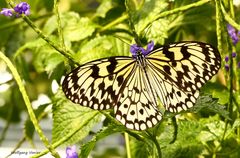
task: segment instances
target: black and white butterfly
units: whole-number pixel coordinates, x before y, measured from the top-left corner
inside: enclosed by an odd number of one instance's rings
[[[97,110],[104,110],[114,108],[115,118],[129,129],[142,130],[153,127],[162,119],[162,115],[158,109],[159,99],[167,111],[174,112],[179,112],[193,107],[199,95],[200,88],[217,73],[221,65],[221,58],[218,50],[209,44],[191,41],[181,42],[166,45],[153,50],[154,45],[152,41],[146,50],[136,45],[132,45],[130,50],[133,57],[121,56],[116,56],[97,60],[86,63],[78,67],[66,76],[63,82],[62,87],[66,97],[75,103]]]

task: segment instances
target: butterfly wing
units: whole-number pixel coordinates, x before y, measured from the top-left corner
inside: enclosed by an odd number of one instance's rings
[[[134,64],[134,60],[129,57],[111,57],[109,58],[96,60],[85,64],[76,68],[64,78],[62,85],[63,91],[68,99],[69,99],[73,102],[93,109],[102,110],[108,109],[113,107],[118,97],[120,90],[123,85],[125,78],[124,76],[129,73]]]
[[[147,87],[149,83],[144,73],[141,68],[137,65],[136,64],[133,70],[132,68],[132,71],[127,78],[125,88],[123,88],[123,91],[119,97],[118,101],[117,106],[114,107],[114,111],[116,115],[116,119],[118,120],[128,128],[130,129],[139,130],[144,130],[148,128],[150,128],[157,124],[162,118],[162,116],[157,107],[157,105],[153,97],[150,96],[151,93],[149,92]]]
[[[175,43],[168,45],[162,47],[153,51],[146,57],[148,68],[148,72],[150,77],[153,82],[156,92],[166,109],[172,112],[180,112],[181,110],[185,110],[193,106],[197,99],[199,95],[199,89],[209,80],[217,73],[221,65],[221,58],[219,53],[217,49],[210,45],[205,43],[199,42],[194,42],[183,42]]]

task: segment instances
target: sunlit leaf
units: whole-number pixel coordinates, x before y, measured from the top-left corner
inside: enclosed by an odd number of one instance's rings
[[[56,142],[64,137],[71,132],[76,130],[76,134],[75,132],[66,142],[63,143],[68,144],[72,144],[76,143],[80,141],[87,136],[94,126],[99,122],[102,117],[102,116],[98,111],[94,110],[75,104],[74,104],[65,98],[65,97],[61,91],[59,91],[55,96],[53,107],[53,120],[52,141]]]

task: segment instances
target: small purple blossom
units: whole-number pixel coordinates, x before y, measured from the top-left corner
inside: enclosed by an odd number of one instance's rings
[[[147,45],[147,49],[146,50],[140,46],[139,46],[136,44],[131,45],[130,50],[130,51],[132,54],[135,59],[136,57],[138,54],[138,52],[141,52],[145,57],[147,55],[153,50],[154,46],[154,42],[152,41]]]
[[[225,58],[225,62],[228,62],[229,60],[229,56],[226,56]]]
[[[74,145],[72,146],[70,146],[66,148],[66,158],[78,158],[78,155],[76,150],[76,146]]]
[[[13,15],[13,10],[11,9],[5,8],[4,7],[0,13],[1,14],[3,14],[5,16],[9,16],[9,17]]]
[[[233,52],[232,55],[233,58],[236,57],[237,53],[236,55],[236,52]]]
[[[18,13],[18,14],[22,14],[29,15],[30,13],[30,5],[29,4],[25,2],[22,2],[20,3],[14,7],[14,11]]]
[[[227,26],[228,33],[231,38],[234,45],[236,45],[239,40],[238,34],[239,34],[239,31],[237,34],[237,32],[234,27],[229,24]]]
[[[225,70],[228,71],[229,71],[230,68],[228,64],[225,64]]]

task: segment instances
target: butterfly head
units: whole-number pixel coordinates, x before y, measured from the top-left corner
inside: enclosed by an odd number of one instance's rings
[[[147,49],[142,48],[144,47],[139,46],[136,44],[131,45],[130,49],[130,53],[131,52],[134,59],[135,59],[139,56],[144,55],[142,56],[146,56],[153,50],[154,46],[154,42],[152,41],[147,45]]]

